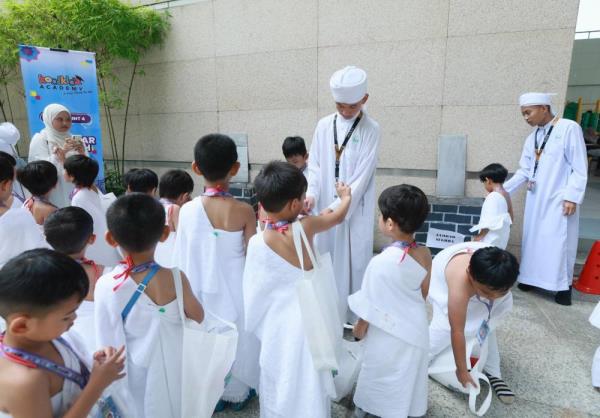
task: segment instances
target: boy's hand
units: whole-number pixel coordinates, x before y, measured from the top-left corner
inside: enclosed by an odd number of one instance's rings
[[[336,191],[338,196],[340,199],[349,198],[351,197],[351,187],[342,182],[337,182],[335,188],[336,186]]]
[[[478,386],[473,379],[468,370],[460,370],[456,369],[456,374],[458,381],[462,384],[465,389],[468,389],[467,385],[470,384],[475,388],[479,387]]]
[[[122,373],[125,366],[125,346],[123,346],[117,350],[111,347],[108,347],[101,351],[96,352],[94,355],[94,362],[92,371],[90,377],[90,384],[94,384],[103,389],[107,387],[116,380],[123,378],[126,374]]]
[[[367,332],[369,324],[367,321],[360,319],[354,324],[354,327],[352,331],[354,337],[358,340],[362,340],[365,336]]]

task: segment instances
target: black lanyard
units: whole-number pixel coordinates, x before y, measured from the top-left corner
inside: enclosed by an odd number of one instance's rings
[[[350,129],[347,133],[341,147],[338,147],[337,130],[337,113],[335,114],[333,122],[334,143],[335,155],[336,156],[335,163],[335,179],[337,183],[339,176],[339,172],[340,162],[341,156],[347,144],[355,129],[360,121],[362,116],[362,111],[357,117],[354,122]]]
[[[553,130],[554,126],[554,123],[549,129],[544,138],[542,144],[538,148],[538,143],[537,136],[540,129],[540,128],[537,129],[535,135],[535,150],[534,148],[535,156],[535,160],[533,173],[532,178],[536,178],[535,177],[538,167],[539,162],[542,153],[551,134]]]

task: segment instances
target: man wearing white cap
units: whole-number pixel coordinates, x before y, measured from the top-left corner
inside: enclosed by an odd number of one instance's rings
[[[551,102],[551,95],[543,93],[527,93],[520,96],[519,102],[524,120],[535,129],[526,139],[520,161],[520,167],[511,179],[503,185],[509,193],[514,193],[523,183],[527,185],[519,282],[518,288],[526,292],[536,287],[556,292],[555,299],[558,304],[571,305],[571,287],[578,240],[579,212],[577,206],[582,203],[587,181],[587,159],[585,145],[581,128],[576,122],[560,118],[554,115]]]
[[[308,185],[306,204],[308,210],[316,208],[318,212],[335,208],[340,202],[335,191],[335,182],[340,181],[350,185],[352,193],[352,202],[344,222],[333,229],[316,237],[316,244],[321,252],[329,252],[332,256],[338,289],[339,301],[343,306],[348,320],[353,320],[347,308],[348,295],[359,290],[366,267],[373,253],[373,231],[375,200],[375,187],[374,182],[380,133],[379,125],[365,113],[363,106],[368,101],[367,86],[367,75],[363,70],[353,66],[348,66],[334,73],[330,80],[330,88],[336,104],[337,112],[323,118],[318,122],[310,149]]]

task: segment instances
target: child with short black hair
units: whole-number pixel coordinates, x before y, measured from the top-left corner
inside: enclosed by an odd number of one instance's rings
[[[430,366],[435,362],[436,358],[448,350],[452,350],[456,365],[456,378],[466,389],[468,384],[478,387],[469,372],[471,365],[467,365],[466,348],[468,342],[477,339],[480,345],[488,344],[488,357],[483,368],[495,393],[503,403],[512,403],[515,395],[501,378],[500,359],[495,331],[500,322],[511,311],[513,303],[511,289],[515,282],[519,273],[519,264],[515,256],[505,250],[479,242],[467,242],[450,246],[438,253],[433,261],[430,287],[428,301],[433,305],[433,316],[429,328],[430,346],[429,350]]]
[[[223,319],[236,323],[239,333],[236,357],[228,383],[216,410],[221,410],[228,406],[235,410],[242,410],[255,393],[253,389],[258,386],[258,343],[253,336],[243,331],[243,310],[242,281],[247,241],[256,233],[256,215],[249,204],[235,200],[229,191],[229,182],[237,173],[240,167],[235,143],[229,136],[218,134],[208,134],[199,139],[194,147],[194,161],[191,166],[194,173],[204,178],[205,189],[203,193],[181,208],[174,253],[177,265],[188,275],[194,293],[208,311]]]
[[[348,297],[349,307],[359,318],[353,330],[355,337],[365,339],[364,354],[354,397],[356,408],[355,416],[361,417],[368,413],[383,417],[423,416],[427,411],[428,387],[428,351],[429,347],[427,310],[425,302],[428,291],[432,259],[429,249],[417,245],[414,235],[424,222],[429,212],[429,204],[426,196],[421,189],[411,185],[402,184],[385,189],[377,200],[381,213],[379,220],[379,230],[394,241],[369,262],[362,283],[361,290]]]
[[[25,417],[87,417],[105,389],[114,381],[123,377],[124,359],[124,346],[118,350],[108,347],[94,354],[94,362],[91,374],[85,363],[74,350],[61,336],[73,323],[78,306],[88,292],[89,281],[81,266],[68,256],[46,249],[38,249],[25,252],[9,261],[0,271],[0,315],[7,321],[7,328],[1,339],[0,380],[0,416]]]
[[[505,249],[508,243],[513,216],[512,204],[510,196],[503,188],[503,184],[508,174],[508,170],[500,164],[494,163],[487,166],[479,172],[479,177],[487,193],[488,193],[482,206],[480,218],[478,224],[472,227],[469,231],[478,233],[472,240],[479,241]]]
[[[167,238],[169,230],[165,223],[165,214],[162,205],[153,197],[140,193],[133,193],[119,197],[107,210],[108,231],[105,237],[111,246],[119,246],[126,256],[126,264],[121,264],[98,280],[94,294],[95,322],[97,344],[127,345],[129,355],[127,363],[127,384],[134,400],[137,416],[147,418],[181,418],[181,391],[183,326],[179,308],[180,302],[186,317],[202,323],[204,315],[202,307],[193,294],[187,278],[176,269],[164,269],[154,261],[154,254],[157,243]]]
[[[282,151],[287,162],[292,164],[302,171],[306,178],[308,175],[307,166],[309,155],[303,138],[299,136],[290,136],[286,137],[282,145]]]
[[[170,232],[169,236],[165,242],[159,242],[155,253],[156,261],[164,267],[174,267],[175,263],[173,256],[174,246],[176,239],[180,207],[190,201],[194,186],[192,177],[185,170],[170,170],[161,176],[159,184],[159,192],[160,202],[164,205],[166,216],[166,224],[169,226]]]
[[[89,281],[89,290],[77,311],[77,318],[73,326],[69,331],[69,334],[75,334],[85,345],[88,352],[93,353],[97,348],[95,340],[94,321],[94,309],[93,305],[95,284],[104,271],[104,266],[97,264],[92,260],[85,257],[86,250],[97,238],[93,231],[94,225],[92,216],[80,207],[71,206],[59,209],[48,217],[44,224],[44,234],[48,243],[54,250],[69,256],[80,264],[85,271]]]
[[[36,248],[47,247],[41,231],[30,212],[26,209],[22,207],[15,207],[10,204],[12,197],[12,187],[14,180],[14,167],[8,159],[0,157],[0,267],[10,259],[24,251]]]
[[[33,195],[25,201],[23,206],[31,212],[37,224],[42,226],[46,218],[58,208],[50,202],[49,197],[52,191],[56,187],[58,180],[58,175],[56,167],[52,163],[42,160],[29,162],[25,167],[17,170],[17,180]]]
[[[98,239],[94,240],[89,246],[86,251],[86,256],[92,260],[106,266],[114,266],[119,263],[120,257],[116,249],[110,246],[104,238],[107,230],[106,219],[106,212],[102,203],[102,198],[100,192],[94,183],[99,171],[98,163],[93,159],[87,156],[78,154],[68,157],[64,163],[64,177],[66,181],[74,184],[75,186],[70,196],[71,200],[71,205],[82,208],[90,214],[93,220],[94,234]]]
[[[155,196],[159,181],[157,174],[152,170],[145,168],[133,168],[126,172],[123,178],[127,193],[138,192],[147,194],[151,196]]]
[[[315,371],[304,328],[296,293],[296,285],[304,276],[294,243],[293,232],[296,228],[303,229],[310,244],[316,234],[333,227],[343,221],[351,202],[350,188],[342,183],[337,183],[337,192],[341,203],[332,211],[321,216],[297,218],[303,209],[307,182],[302,172],[290,163],[274,161],[264,166],[254,182],[258,198],[270,220],[265,230],[253,236],[249,242],[243,284],[246,329],[256,335],[261,342],[259,399],[261,415],[291,418],[309,417],[322,418],[330,416],[330,402],[325,385],[325,379],[331,379],[330,371]],[[304,250],[302,264],[307,271],[313,268],[308,253]]]

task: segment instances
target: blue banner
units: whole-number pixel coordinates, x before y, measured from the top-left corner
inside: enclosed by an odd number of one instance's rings
[[[24,84],[29,125],[31,134],[41,131],[44,127],[42,116],[43,111],[46,106],[53,103],[61,104],[70,110],[72,118],[71,134],[81,136],[90,157],[98,162],[100,169],[96,182],[99,188],[104,192],[104,170],[99,107],[95,54],[90,52],[66,51],[40,47],[20,45],[20,58],[21,68]]]

